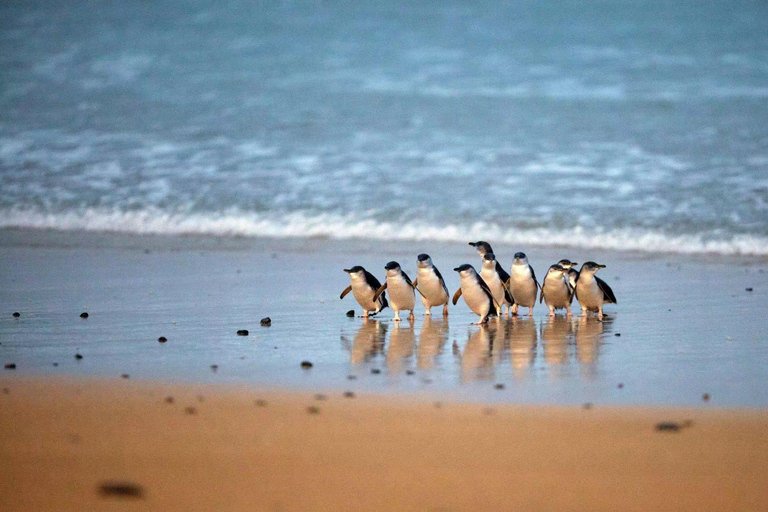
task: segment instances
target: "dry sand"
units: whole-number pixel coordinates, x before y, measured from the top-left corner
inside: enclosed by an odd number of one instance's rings
[[[4,376],[0,381],[0,507],[4,510],[506,510],[768,510],[768,410],[706,410],[702,409],[521,407],[444,402],[438,406],[421,395],[420,400],[374,396],[345,397],[337,391],[320,400],[311,393],[258,392],[253,390],[199,385],[178,386],[126,380],[121,382]],[[99,493],[101,484],[127,484],[122,496]],[[676,422],[680,430],[656,430],[659,422]]]

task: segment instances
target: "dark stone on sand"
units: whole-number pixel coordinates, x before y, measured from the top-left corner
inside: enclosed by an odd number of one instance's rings
[[[616,337],[620,337],[621,335],[622,334],[618,332],[616,333],[615,334]]]
[[[498,383],[496,384],[495,384],[494,388],[498,390],[503,390],[505,387],[503,383]]]
[[[217,364],[214,364],[210,365],[210,367],[214,373],[215,372],[216,372],[219,366]]]
[[[705,401],[709,401],[711,397],[709,393],[704,393],[702,397],[702,400]]]
[[[748,292],[752,292],[753,290],[753,288],[751,287],[747,287],[745,290]]]
[[[313,363],[312,363],[309,361],[302,361],[300,365],[302,369],[309,369],[313,367]]]
[[[347,317],[354,317],[355,315],[355,311],[353,310],[348,310],[346,314]]]
[[[59,363],[58,362],[54,362],[53,365],[54,367],[58,367],[59,365]]]
[[[357,378],[357,376],[355,375],[348,375],[347,378],[349,380],[356,380]]]
[[[317,394],[313,397],[317,400],[320,401],[326,400],[327,398],[327,396],[323,394]]]
[[[624,385],[623,383],[619,383],[617,387],[620,389],[621,389],[625,386]]]
[[[249,331],[244,329],[237,331],[237,335],[242,336],[247,336],[249,335]]]
[[[266,407],[267,405],[267,401],[263,399],[258,399],[254,401],[254,403],[255,405],[261,407]]]
[[[165,403],[172,404],[174,403],[174,398],[171,396],[169,396],[164,399]]]
[[[439,402],[434,402],[434,407],[440,409],[442,407],[442,403],[438,401]]]
[[[415,373],[415,371],[411,370],[406,370],[406,374],[409,375],[414,375]]]
[[[19,312],[15,312],[11,315],[16,318],[20,317],[20,313]]]
[[[584,409],[588,410],[592,408],[593,406],[593,404],[591,403],[584,403],[583,406]]]
[[[75,359],[79,360],[83,359],[83,355],[82,355],[78,353],[76,353],[74,357],[75,357]]]
[[[263,326],[267,327],[271,326],[271,318],[269,317],[265,317],[260,320],[260,325]]]
[[[185,408],[184,411],[186,414],[193,415],[197,414],[197,410],[195,407],[189,406]]]
[[[661,432],[679,432],[682,426],[673,422],[661,422],[656,424],[655,429]]]
[[[355,397],[355,393],[351,391],[348,391],[344,392],[343,396],[347,398],[353,398]]]
[[[314,406],[311,406],[307,407],[307,412],[310,414],[319,414],[320,410],[318,407]]]
[[[89,317],[89,314],[86,312],[84,312],[80,314],[80,318],[84,318],[84,319]]]
[[[163,343],[167,342],[167,338],[163,336],[161,336],[158,338],[158,342]]]
[[[125,373],[121,375],[121,378],[125,379],[129,379],[130,377],[130,375]]]
[[[144,495],[144,491],[142,487],[136,484],[129,482],[104,482],[99,485],[98,492],[102,497],[108,497],[134,499],[141,499]]]
[[[5,364],[4,367],[6,369],[16,369],[16,364],[14,363],[8,363],[10,364]]]
[[[371,373],[374,374],[380,374],[381,372],[381,370],[377,368],[373,368],[372,370],[371,368]]]

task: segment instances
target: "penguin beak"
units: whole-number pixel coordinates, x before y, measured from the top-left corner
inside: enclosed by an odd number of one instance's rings
[[[599,269],[606,268],[606,265],[600,264],[598,264],[597,267]]]
[[[473,242],[469,242],[468,246],[469,245],[473,247],[477,246],[475,245],[477,244]]]
[[[457,267],[452,270],[459,272],[461,270],[459,269],[461,268]]]
[[[351,270],[349,269],[343,269],[344,272],[349,274],[350,272],[351,274]]]
[[[576,262],[572,262],[572,266],[576,266],[579,264]]]

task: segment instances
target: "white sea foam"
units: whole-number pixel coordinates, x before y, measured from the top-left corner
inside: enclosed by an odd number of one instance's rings
[[[289,238],[322,237],[334,239],[361,239],[407,241],[419,240],[449,242],[463,242],[467,240],[486,239],[507,244],[569,247],[656,253],[663,252],[686,254],[709,254],[763,256],[768,255],[768,238],[752,235],[716,236],[712,234],[691,234],[677,235],[635,228],[602,230],[594,230],[581,227],[559,230],[544,228],[513,228],[485,222],[440,225],[418,221],[400,224],[331,214],[289,213],[281,216],[231,211],[226,213],[170,213],[155,209],[122,212],[114,210],[88,209],[63,213],[46,213],[38,211],[13,209],[0,212],[0,228],[28,228],[70,231],[75,230],[140,234],[231,236]]]

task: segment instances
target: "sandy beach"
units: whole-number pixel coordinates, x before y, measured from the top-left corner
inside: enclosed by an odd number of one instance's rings
[[[643,408],[526,407],[425,401],[366,395],[261,392],[257,390],[198,385],[178,386],[146,382],[57,379],[15,379],[4,377],[0,381],[1,468],[0,501],[3,510],[537,510],[765,510],[768,505],[765,476],[768,471],[768,413],[764,411]]]

